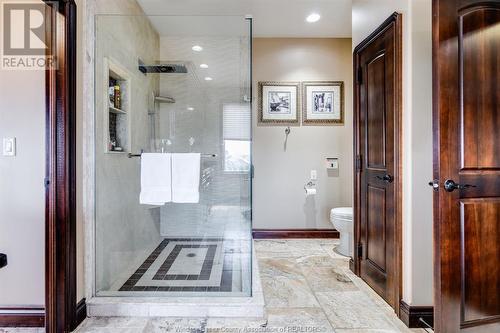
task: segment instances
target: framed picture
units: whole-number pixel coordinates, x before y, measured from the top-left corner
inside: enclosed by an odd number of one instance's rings
[[[306,125],[344,125],[344,89],[343,82],[335,81],[318,81],[316,82],[302,82],[303,98],[303,124]]]
[[[297,82],[259,82],[258,96],[259,118],[259,124],[299,125],[300,109],[300,84]]]

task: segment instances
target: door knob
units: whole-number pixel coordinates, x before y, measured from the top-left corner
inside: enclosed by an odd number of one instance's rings
[[[477,187],[475,185],[467,184],[459,184],[454,181],[454,180],[449,179],[444,182],[444,187],[447,192],[452,192],[457,189],[462,190],[460,189],[465,189],[473,187]]]
[[[387,174],[383,176],[376,176],[377,179],[382,180],[388,183],[392,183],[393,181],[393,177],[391,175]]]

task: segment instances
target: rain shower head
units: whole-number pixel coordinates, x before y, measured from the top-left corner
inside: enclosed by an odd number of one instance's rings
[[[187,67],[185,65],[181,64],[160,64],[148,65],[144,64],[140,59],[139,62],[139,67],[138,65],[139,71],[140,71],[144,74],[151,73],[163,73],[167,74],[188,73]]]

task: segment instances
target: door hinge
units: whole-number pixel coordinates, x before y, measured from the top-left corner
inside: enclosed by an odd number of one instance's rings
[[[46,188],[50,185],[50,181],[48,177],[46,178],[44,178],[44,187],[46,187]]]
[[[363,72],[362,67],[358,67],[357,72],[357,84],[360,85],[362,84],[363,74]]]
[[[357,249],[357,256],[358,258],[362,258],[363,256],[363,246],[362,244],[358,244]]]
[[[362,169],[362,157],[361,155],[357,155],[356,158],[356,169],[359,171],[363,170]]]

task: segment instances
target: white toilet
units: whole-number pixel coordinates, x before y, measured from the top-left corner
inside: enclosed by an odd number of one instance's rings
[[[334,227],[340,234],[340,245],[336,249],[341,255],[352,257],[353,255],[353,207],[341,207],[332,209],[330,215],[330,220]]]

